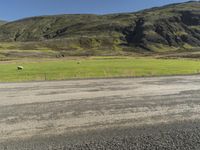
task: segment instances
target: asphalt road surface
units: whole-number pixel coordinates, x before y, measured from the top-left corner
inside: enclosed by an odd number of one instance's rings
[[[178,149],[182,150],[195,149],[200,150],[200,76],[174,76],[172,77],[136,78],[113,79],[81,80],[44,82],[16,83],[0,83],[0,150],[67,150],[69,149],[74,150],[78,149],[89,150],[101,149],[116,150],[128,150],[137,149],[141,150],[152,149]]]

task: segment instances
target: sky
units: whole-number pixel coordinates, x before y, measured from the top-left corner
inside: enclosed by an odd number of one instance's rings
[[[1,3],[0,8],[0,20],[2,20],[11,21],[20,19],[33,16],[47,15],[62,14],[80,14],[84,13],[89,14],[107,14],[111,13],[130,12],[134,12],[140,10],[157,6],[160,6],[172,3],[186,2],[188,0],[0,0]]]

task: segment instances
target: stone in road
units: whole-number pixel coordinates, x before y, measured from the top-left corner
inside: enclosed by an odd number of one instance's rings
[[[171,77],[135,78],[84,80],[19,83],[0,83],[0,150],[29,149],[36,149],[40,150],[51,149],[143,149],[200,149],[200,76],[175,76]]]

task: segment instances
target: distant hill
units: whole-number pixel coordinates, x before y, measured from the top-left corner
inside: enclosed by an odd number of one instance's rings
[[[0,20],[0,25],[2,25],[8,22],[6,21]]]
[[[28,18],[12,22],[9,22],[0,26],[0,41],[12,41],[25,42],[36,41],[41,43],[45,42],[50,44],[55,43],[54,47],[59,49],[60,42],[66,43],[62,48],[63,50],[76,49],[110,49],[135,51],[139,50],[157,52],[176,51],[180,49],[190,49],[200,47],[200,2],[191,1],[191,2],[175,4],[145,10],[133,13],[127,13],[103,15],[75,14],[77,15],[66,15],[44,16]]]

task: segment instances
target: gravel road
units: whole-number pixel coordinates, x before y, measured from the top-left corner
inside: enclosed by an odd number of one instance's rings
[[[142,78],[101,79],[61,81],[45,82],[11,83],[0,83],[0,150],[55,150],[82,149],[86,150],[101,149],[118,150],[135,149],[178,149],[182,150],[187,149],[200,149],[200,76],[182,76],[164,77]]]

